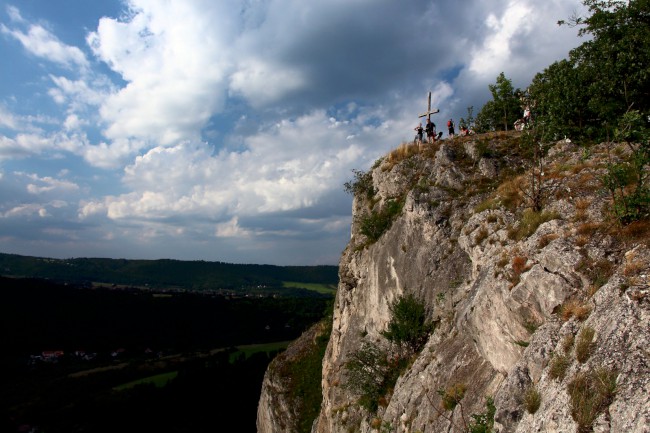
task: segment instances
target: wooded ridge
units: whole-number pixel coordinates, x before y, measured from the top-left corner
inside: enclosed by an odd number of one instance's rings
[[[338,279],[338,266],[323,265],[319,266],[285,266],[246,264],[237,264],[203,261],[186,261],[165,259],[155,260],[137,260],[98,258],[81,258],[59,259],[25,256],[0,253],[0,275],[10,277],[45,278],[61,282],[76,284],[89,284],[96,283],[137,286],[142,288],[173,289],[200,291],[210,290],[217,291],[223,290],[242,292],[283,287],[283,282],[317,283],[336,286]],[[294,289],[284,288],[288,292]]]

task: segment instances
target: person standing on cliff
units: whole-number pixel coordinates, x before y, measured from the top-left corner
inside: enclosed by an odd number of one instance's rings
[[[432,143],[435,139],[435,124],[429,119],[431,118],[427,118],[427,122],[425,126],[425,129],[428,143]]]
[[[450,118],[447,123],[448,130],[448,134],[449,138],[453,138],[455,135],[455,128],[454,124],[453,119]]]
[[[423,139],[423,134],[424,130],[421,123],[420,123],[413,129],[416,131],[416,135],[414,140],[415,144],[419,144],[422,143]]]

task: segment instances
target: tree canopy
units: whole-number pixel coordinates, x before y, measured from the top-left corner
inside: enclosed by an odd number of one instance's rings
[[[649,110],[650,66],[650,0],[634,0],[627,2],[607,0],[583,0],[590,13],[588,17],[572,17],[568,23],[560,20],[559,24],[580,27],[579,35],[591,38],[569,53],[569,58],[555,63],[536,75],[529,89],[535,103],[536,119],[544,124],[546,137],[560,138],[563,134],[576,137],[603,138],[609,133],[628,110],[635,110],[647,114]]]
[[[559,21],[558,25],[567,25],[579,28],[578,34],[586,38],[585,42],[569,52],[568,58],[555,62],[534,77],[527,91],[536,124],[543,127],[542,134],[547,138],[559,139],[566,135],[576,138],[601,139],[610,135],[625,113],[634,109],[646,118],[650,110],[650,0],[632,0],[624,2],[613,0],[582,0],[589,13],[587,17],[574,17]],[[502,72],[496,79],[496,83],[488,86],[493,98],[482,107],[477,117],[477,131],[508,130],[520,116],[523,108],[518,97],[519,92],[513,89],[511,81]]]
[[[512,81],[505,76],[504,71],[496,79],[496,84],[489,85],[489,89],[492,95],[492,100],[486,103],[478,114],[476,120],[476,127],[479,132],[494,130],[506,130],[511,129],[514,122],[521,117],[521,110],[520,103],[518,98],[519,90],[515,91],[512,85]]]

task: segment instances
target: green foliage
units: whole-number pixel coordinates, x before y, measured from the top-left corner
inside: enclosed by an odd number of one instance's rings
[[[492,397],[486,397],[486,411],[478,414],[474,414],[471,416],[473,420],[468,426],[468,433],[489,433],[493,432],[494,417],[496,412],[496,408]]]
[[[578,373],[567,386],[567,390],[570,398],[572,417],[577,424],[577,433],[585,433],[593,431],[592,427],[594,420],[612,403],[616,390],[616,382],[617,372],[604,368],[599,368]]]
[[[587,108],[588,97],[585,86],[576,85],[582,80],[580,71],[568,60],[562,60],[552,64],[541,73],[536,74],[529,88],[529,94],[535,105],[536,123],[544,125],[544,140],[555,140],[567,136],[575,137],[583,134],[583,129],[591,115]]]
[[[571,52],[570,56],[576,67],[581,69],[586,79],[578,84],[587,86],[589,97],[588,107],[600,120],[615,119],[624,113],[632,106],[639,111],[647,113],[650,107],[648,92],[650,85],[650,32],[648,32],[648,0],[633,0],[626,2],[607,0],[584,0],[583,3],[589,8],[590,16],[586,18],[577,20],[576,24],[583,25],[579,34],[592,36],[589,40]]]
[[[601,179],[604,186],[610,193],[613,203],[613,210],[619,222],[626,224],[648,217],[650,213],[650,188],[648,184],[650,161],[650,129],[640,113],[636,110],[627,112],[622,117],[618,127],[615,131],[615,139],[627,142],[630,149],[630,157],[620,162],[610,162],[607,167],[607,172]]]
[[[591,36],[588,40],[570,52],[569,59],[556,62],[535,76],[529,90],[535,105],[536,122],[545,124],[545,138],[558,139],[565,135],[601,139],[608,135],[608,124],[623,115],[631,107],[646,115],[650,110],[650,101],[647,90],[650,86],[650,35],[647,16],[648,0],[632,0],[628,2],[605,0],[584,0],[590,15],[586,17],[572,18],[569,24],[582,26],[578,34]]]
[[[299,433],[310,433],[314,419],[319,415],[322,398],[322,362],[331,331],[331,320],[325,319],[323,329],[317,336],[312,347],[307,350],[297,359],[288,365],[285,374],[291,379],[287,391],[289,400],[293,402],[297,415],[297,425]]]
[[[516,95],[520,92],[514,90],[510,79],[506,78],[505,74],[502,71],[496,79],[496,83],[488,86],[493,98],[484,105],[476,117],[476,124],[477,132],[484,132],[498,130],[508,130],[521,115],[521,109],[519,101]]]
[[[540,325],[537,322],[533,321],[527,321],[529,320],[525,321],[523,325],[526,330],[531,334],[534,334]]]
[[[376,412],[379,405],[391,392],[399,377],[407,367],[412,354],[419,351],[434,328],[433,324],[426,320],[426,312],[424,304],[410,294],[402,297],[392,303],[390,309],[392,317],[387,330],[381,334],[398,347],[398,353],[383,350],[371,343],[364,342],[359,350],[351,354],[349,361],[345,365],[347,373],[346,387],[360,396],[359,404],[371,412]]]
[[[346,192],[355,196],[365,197],[369,199],[375,195],[375,191],[372,180],[372,171],[365,172],[361,170],[353,169],[354,179],[344,183],[344,189]]]
[[[387,352],[368,342],[364,342],[359,350],[353,352],[345,365],[347,373],[347,381],[345,387],[349,389],[360,396],[358,403],[370,412],[376,412],[380,403],[392,390],[400,375],[405,369],[407,365],[406,359],[391,355]]]
[[[394,301],[390,306],[391,320],[386,331],[382,332],[382,335],[395,344],[402,350],[406,350],[407,354],[417,353],[421,350],[435,326],[433,322],[428,321],[426,315],[426,308],[424,303],[411,294],[407,294]]]
[[[395,218],[401,214],[404,202],[403,200],[389,199],[379,211],[373,211],[368,214],[360,218],[360,232],[368,238],[371,243],[375,242],[380,238],[382,234],[390,228]]]
[[[467,118],[463,118],[461,117],[459,121],[459,128],[468,128],[468,129],[474,126],[476,118],[473,115],[474,106],[468,106],[467,109]]]

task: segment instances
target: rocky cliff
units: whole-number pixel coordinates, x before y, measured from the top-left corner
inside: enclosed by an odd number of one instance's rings
[[[565,140],[541,150],[520,133],[458,138],[419,148],[404,144],[381,160],[367,173],[359,174],[350,189],[354,191],[352,237],[340,260],[340,280],[334,308],[332,331],[322,363],[322,400],[320,413],[312,425],[312,433],[387,432],[650,432],[650,258],[648,220],[621,227],[611,215],[611,195],[600,182],[610,162],[628,157],[629,145],[607,143],[582,149]],[[350,361],[371,348],[384,357],[397,357],[384,332],[391,322],[394,305],[405,295],[412,295],[426,306],[427,321],[436,325],[421,348],[396,364],[375,359],[383,368],[367,367],[369,376],[397,374],[373,404],[361,404],[365,389],[350,383]],[[273,364],[267,373],[258,418],[258,433],[295,432],[290,406],[268,403],[274,393],[271,387]]]

